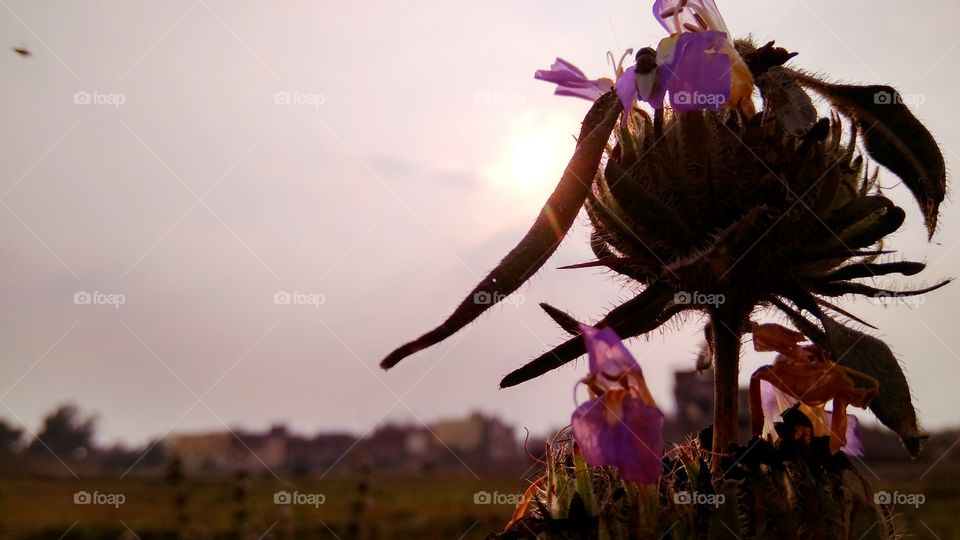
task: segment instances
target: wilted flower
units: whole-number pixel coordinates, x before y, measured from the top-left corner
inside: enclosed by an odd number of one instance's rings
[[[773,426],[785,412],[795,407],[809,419],[813,428],[813,436],[830,436],[833,422],[833,411],[826,411],[824,407],[811,407],[802,403],[794,397],[780,390],[773,385],[765,381],[760,381],[763,420],[762,437],[768,437],[774,442],[777,438],[777,433]],[[863,457],[863,444],[859,434],[859,420],[854,416],[847,413],[846,424],[846,430],[842,437],[843,445],[838,449],[849,455]]]
[[[593,101],[605,93],[609,92],[613,85],[613,81],[607,78],[593,79],[587,79],[586,75],[577,67],[561,58],[557,58],[550,70],[538,70],[535,74],[536,79],[557,84],[555,94],[559,95],[577,97]]]
[[[590,372],[582,381],[590,391],[591,399],[578,406],[572,416],[573,433],[587,463],[596,466],[615,466],[623,480],[654,484],[660,476],[663,441],[663,414],[656,406],[647,387],[640,367],[612,329],[600,329],[581,325],[582,334],[588,351]]]
[[[817,345],[799,345],[807,339],[803,334],[776,324],[753,325],[753,340],[756,351],[774,351],[779,353],[772,365],[762,367],[753,374],[750,381],[750,404],[754,436],[759,436],[763,430],[765,417],[778,415],[798,402],[803,406],[799,409],[810,419],[814,429],[814,436],[830,435],[830,452],[835,452],[847,445],[848,425],[847,405],[866,409],[869,402],[879,391],[879,384],[873,377],[838,364],[831,359],[829,351]],[[766,399],[762,396],[761,381],[765,381],[787,396],[779,396],[775,393]],[[826,403],[832,400],[834,409],[828,418],[825,408]],[[777,410],[770,415],[770,409]]]

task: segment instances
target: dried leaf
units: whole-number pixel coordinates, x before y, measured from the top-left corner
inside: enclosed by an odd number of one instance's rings
[[[946,188],[946,171],[944,159],[936,141],[924,125],[914,116],[903,102],[902,96],[892,87],[880,85],[854,85],[832,84],[798,71],[787,70],[799,83],[819,93],[828,99],[833,106],[857,123],[865,148],[872,158],[900,177],[914,195],[923,213],[929,237],[934,234],[939,212],[939,206],[945,198]]]
[[[869,407],[883,424],[898,434],[911,457],[916,457],[920,449],[920,441],[927,437],[919,431],[916,414],[912,401],[909,385],[898,361],[889,347],[880,339],[847,327],[828,317],[824,317],[821,321],[825,328],[828,346],[837,363],[867,374],[877,379],[880,386],[878,395],[870,402]]]
[[[788,133],[796,137],[801,137],[808,133],[817,121],[817,112],[810,97],[802,87],[779,65],[768,69],[755,80],[764,101],[765,114],[772,114]]]

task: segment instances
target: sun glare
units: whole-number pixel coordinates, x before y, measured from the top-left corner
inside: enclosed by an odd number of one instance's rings
[[[526,124],[514,130],[515,135],[509,139],[502,149],[500,162],[493,172],[493,182],[507,189],[519,191],[524,195],[541,198],[550,192],[559,179],[573,146],[573,140],[567,126],[558,121],[547,121],[534,125]]]
[[[551,174],[557,168],[556,163],[559,158],[559,146],[556,133],[544,131],[527,134],[517,140],[512,151],[510,171],[511,181],[519,186],[530,187],[542,185],[551,178]]]

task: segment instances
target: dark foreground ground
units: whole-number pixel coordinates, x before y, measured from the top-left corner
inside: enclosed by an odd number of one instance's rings
[[[526,485],[514,475],[451,476],[437,473],[422,476],[374,474],[367,487],[355,478],[342,477],[281,482],[272,477],[250,479],[241,483],[234,479],[189,481],[180,489],[161,479],[134,478],[70,479],[27,479],[6,477],[0,480],[0,539],[127,539],[178,538],[178,531],[188,538],[317,539],[481,539],[491,532],[501,530],[510,518],[517,495]],[[914,538],[960,540],[960,465],[942,463],[930,470],[930,463],[859,466],[876,488],[903,502],[894,511]],[[276,492],[287,492],[301,504],[275,504]],[[73,501],[78,492],[88,492],[92,504],[78,504]],[[184,526],[179,525],[181,516],[187,518]]]

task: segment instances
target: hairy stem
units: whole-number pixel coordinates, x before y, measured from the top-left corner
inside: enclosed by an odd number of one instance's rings
[[[722,474],[720,459],[729,449],[730,445],[738,443],[738,379],[742,337],[750,309],[738,298],[727,296],[724,303],[711,310],[712,343],[714,366],[714,414],[712,447],[713,457],[711,465],[712,472]]]

